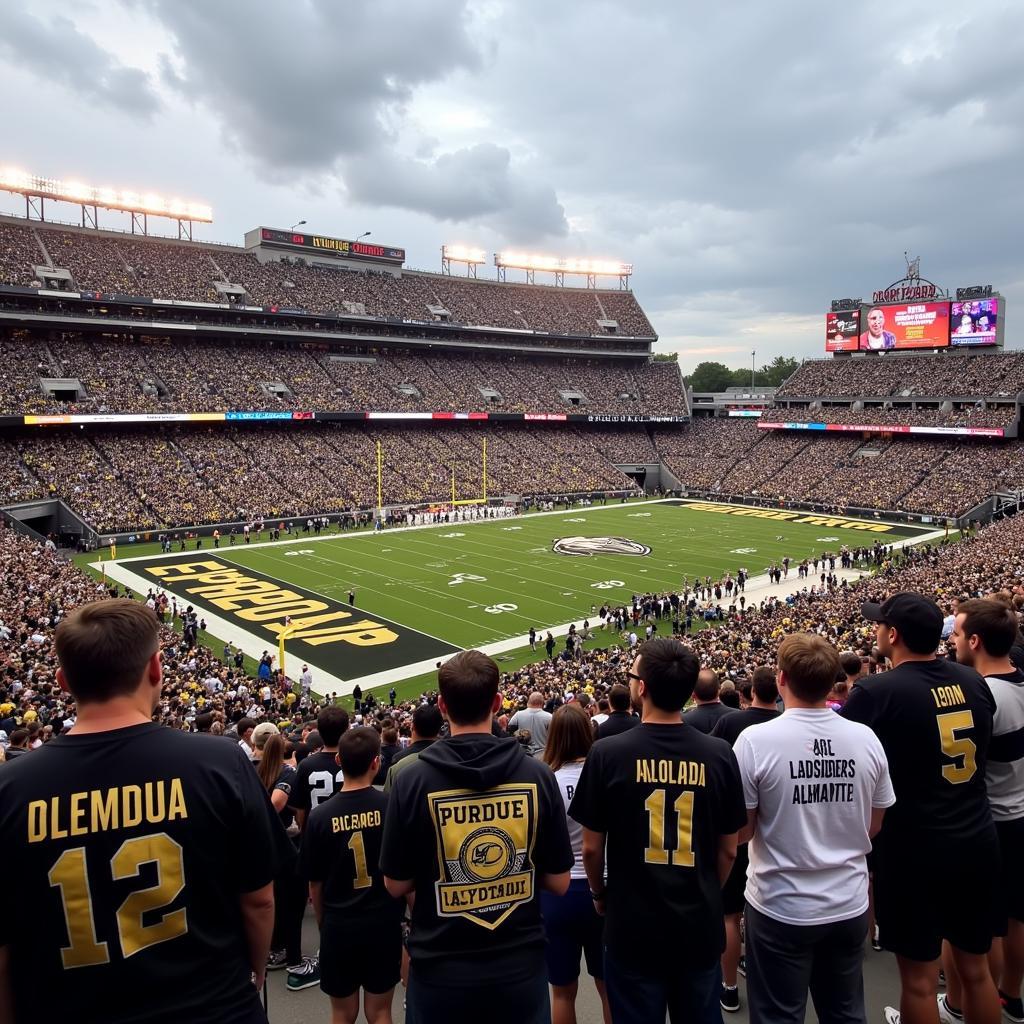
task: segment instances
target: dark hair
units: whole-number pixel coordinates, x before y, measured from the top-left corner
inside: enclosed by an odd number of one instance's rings
[[[325,745],[323,738],[317,729],[313,729],[307,734],[305,742],[311,752],[316,752],[322,749]]]
[[[205,712],[196,716],[195,721],[196,730],[202,733],[209,732],[213,722],[213,714],[210,712]]]
[[[681,711],[693,692],[700,669],[700,663],[696,655],[679,641],[668,637],[649,640],[640,648],[639,661],[640,674],[646,686],[646,690],[654,706],[663,711]]]
[[[382,737],[382,743],[390,745],[396,744],[398,739],[398,730],[392,725],[385,725],[382,730],[381,739]]]
[[[621,712],[630,710],[631,702],[630,690],[624,685],[616,683],[612,687],[609,693],[608,703],[613,711]]]
[[[70,692],[80,704],[105,701],[134,693],[149,660],[159,648],[159,622],[154,612],[144,604],[127,599],[114,599],[87,604],[72,612],[58,625],[55,636],[56,653]]]
[[[777,655],[779,669],[785,674],[787,685],[797,698],[808,703],[822,701],[834,687],[840,667],[839,654],[833,646],[822,637],[812,633],[795,633],[785,637],[780,644]]]
[[[720,695],[721,682],[718,674],[714,669],[706,668],[700,670],[694,687],[694,698],[699,701],[711,701]]]
[[[842,671],[847,678],[859,676],[862,666],[860,656],[852,652],[844,652],[840,657],[840,663]]]
[[[261,781],[268,792],[272,790],[280,775],[283,762],[287,754],[287,741],[278,733],[272,733],[267,739],[259,762],[256,767]]]
[[[577,760],[586,756],[594,742],[594,734],[589,715],[573,702],[560,707],[553,713],[542,758],[552,770],[557,770],[568,762]]]
[[[27,741],[29,736],[29,732],[27,728],[20,727],[13,730],[9,737],[9,742],[11,746],[18,747],[23,743]]]
[[[779,697],[774,669],[766,666],[761,666],[754,670],[752,690],[758,701],[762,703],[775,703]]]
[[[454,725],[476,725],[490,719],[495,696],[498,692],[499,672],[498,666],[491,658],[476,650],[467,650],[456,654],[441,667],[438,674],[438,682],[440,694],[445,703],[449,719]]]
[[[376,730],[370,727],[361,726],[350,729],[340,739],[338,753],[338,762],[345,776],[352,778],[362,778],[368,773],[375,758],[379,756],[381,747],[380,737]]]
[[[412,726],[418,736],[424,739],[436,738],[440,733],[443,726],[443,717],[435,704],[421,704],[415,710],[412,717]]]
[[[252,718],[244,717],[238,721],[236,729],[239,740],[243,739],[246,732],[255,728],[256,723]]]
[[[985,652],[992,658],[1004,658],[1013,646],[1018,634],[1018,624],[1017,617],[1013,610],[1001,601],[992,599],[972,599],[959,603],[956,614],[965,616],[962,626],[962,632],[967,637],[977,635]]]
[[[320,712],[317,718],[316,726],[325,747],[336,748],[341,737],[349,727],[350,720],[347,709],[336,706],[329,706]]]

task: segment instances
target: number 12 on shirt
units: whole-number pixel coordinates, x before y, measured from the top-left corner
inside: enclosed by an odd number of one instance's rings
[[[649,829],[648,845],[644,852],[645,863],[683,867],[694,867],[695,859],[692,844],[692,833],[694,802],[694,791],[683,791],[674,802],[673,806],[676,816],[676,836],[675,849],[666,849],[666,814],[667,792],[663,789],[655,789],[647,799],[644,805],[648,815]]]

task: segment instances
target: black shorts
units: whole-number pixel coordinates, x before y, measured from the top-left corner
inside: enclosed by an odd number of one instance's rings
[[[876,919],[883,948],[914,961],[929,962],[939,958],[943,938],[962,951],[978,955],[987,954],[1003,919],[999,844],[994,831],[969,840],[937,843],[932,837],[889,839],[878,851],[874,880]]]
[[[400,979],[402,951],[402,936],[399,922],[384,927],[378,921],[362,927],[357,919],[337,922],[325,918],[321,933],[320,963],[321,977],[320,987],[326,995],[337,998],[346,998],[361,988],[372,994],[383,994],[394,988]]]
[[[1018,921],[1024,921],[1024,838],[1024,818],[1014,820],[996,822],[996,830],[1000,845],[1002,869],[1000,894],[1001,898],[1001,906],[1006,918]],[[1005,935],[1007,930],[1004,922],[1003,929],[996,934]]]
[[[723,914],[730,915],[742,913],[745,906],[745,888],[749,860],[748,843],[738,845],[737,855],[727,880],[722,890]]]

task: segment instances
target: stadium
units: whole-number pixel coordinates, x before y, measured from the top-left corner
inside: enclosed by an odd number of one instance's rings
[[[676,362],[655,357],[658,334],[631,288],[630,264],[494,253],[495,279],[485,279],[483,251],[445,245],[439,273],[407,269],[404,248],[257,225],[236,246],[195,241],[192,227],[213,217],[207,208],[2,172],[0,188],[25,199],[25,217],[0,216],[0,565],[0,632],[7,650],[0,687],[0,729],[34,747],[71,728],[75,706],[57,685],[54,625],[76,607],[117,595],[147,602],[160,616],[164,679],[155,719],[175,730],[229,732],[254,716],[305,739],[324,707],[339,703],[407,745],[415,708],[437,697],[437,667],[465,649],[479,649],[499,663],[505,727],[537,692],[550,710],[581,698],[596,711],[616,684],[628,684],[633,648],[651,637],[682,636],[734,700],[790,633],[816,633],[876,671],[884,662],[860,607],[903,590],[929,595],[949,617],[959,601],[995,593],[1022,614],[1024,447],[1020,439],[1024,352],[1005,350],[1006,300],[989,286],[943,291],[909,267],[906,278],[862,300],[836,300],[826,318],[826,358],[805,361],[780,387],[691,392]],[[81,224],[46,220],[47,202],[76,205]],[[102,228],[99,210],[131,214],[130,233]],[[873,989],[898,988],[892,966],[874,969]],[[148,233],[150,217],[176,222],[176,239]],[[315,927],[306,919],[306,947],[316,948]],[[600,1014],[592,993],[580,1013]]]

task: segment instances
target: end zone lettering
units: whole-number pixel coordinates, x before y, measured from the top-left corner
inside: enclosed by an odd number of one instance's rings
[[[256,623],[277,637],[287,627],[291,629],[289,640],[302,640],[313,646],[342,642],[360,647],[389,644],[399,639],[398,634],[383,624],[368,618],[358,618],[358,614],[336,603],[304,596],[274,581],[244,574],[240,569],[215,559],[147,566],[144,571],[157,578],[160,584],[183,595],[197,597],[247,623]]]
[[[884,533],[891,532],[893,528],[889,523],[867,522],[829,516],[751,507],[724,505],[712,503],[692,502],[685,506],[698,511],[706,511],[745,517],[775,520],[833,528],[842,528],[867,532]]]

